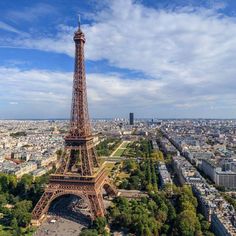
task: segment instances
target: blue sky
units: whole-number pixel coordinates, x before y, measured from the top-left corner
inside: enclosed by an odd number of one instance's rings
[[[236,1],[197,0],[141,0],[137,1],[125,0],[69,0],[43,0],[39,1],[17,0],[1,0],[0,6],[0,119],[9,118],[68,118],[70,113],[71,92],[74,58],[74,51],[73,34],[77,26],[77,14],[81,14],[82,28],[86,36],[86,66],[90,116],[95,118],[104,117],[127,117],[129,112],[134,112],[137,117],[182,118],[236,118]]]

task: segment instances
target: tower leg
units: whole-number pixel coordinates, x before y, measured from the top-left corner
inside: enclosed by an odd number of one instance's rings
[[[104,216],[105,214],[105,209],[103,199],[102,191],[97,192],[94,188],[94,192],[84,196],[84,193],[80,190],[75,190],[75,189],[71,191],[65,190],[65,186],[63,186],[57,187],[53,192],[53,186],[50,186],[50,188],[46,189],[44,193],[38,202],[33,210],[31,224],[35,226],[39,226],[43,221],[45,218],[50,205],[53,200],[60,196],[69,194],[76,195],[79,197],[84,197],[86,196],[89,206],[92,220],[99,216]]]
[[[45,212],[46,213],[51,202],[53,197],[54,197],[54,192],[49,192],[45,191],[43,195],[42,195],[40,199],[33,210],[32,214],[32,218],[31,223],[32,225],[39,226],[43,220],[45,216]]]
[[[93,195],[88,195],[88,197],[90,205],[92,217],[92,219],[94,219],[98,216],[104,216],[105,214],[105,209],[103,201],[102,193],[97,193]]]

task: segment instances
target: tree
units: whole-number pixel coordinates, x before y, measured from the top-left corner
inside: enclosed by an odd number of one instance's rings
[[[174,185],[170,183],[169,183],[165,184],[165,185],[163,189],[164,192],[167,197],[170,197],[173,193]]]
[[[105,229],[107,222],[105,217],[98,217],[94,220],[93,224],[93,228],[96,229],[99,234],[101,234],[105,233],[106,230]]]
[[[21,232],[17,222],[17,219],[14,217],[11,222],[12,232],[13,230],[13,236],[20,236],[21,234]]]
[[[0,194],[0,208],[2,208],[6,203],[7,205],[7,201],[6,194]]]
[[[139,201],[135,200],[127,201],[127,199],[120,197],[114,200],[114,205],[108,209],[109,214],[112,220],[112,224],[116,226],[126,228],[129,232],[139,236],[143,235],[147,235],[158,236],[164,223],[168,221],[167,217],[168,211],[168,207],[163,200],[161,196],[153,193],[153,197],[157,199],[152,199],[152,195],[150,195],[150,198],[143,198]]]
[[[152,182],[154,189],[154,191],[157,191],[158,189],[157,181],[158,183],[156,170],[156,166],[151,160],[151,166],[152,178]]]
[[[152,236],[152,232],[151,231],[148,227],[149,226],[146,226],[143,231],[143,234],[141,235],[146,236]]]
[[[159,210],[158,211],[158,212],[156,216],[156,218],[159,222],[164,223],[167,219],[167,211]]]
[[[216,236],[212,233],[207,231],[208,232],[204,232],[204,236]]]
[[[31,218],[31,213],[32,203],[31,201],[23,200],[24,201],[17,202],[14,208],[12,213],[15,218],[17,219],[18,225],[23,227],[27,226],[30,222]]]
[[[18,224],[16,218],[14,217],[11,221],[11,226],[13,230],[17,228],[18,228]]]
[[[152,183],[152,176],[151,171],[150,160],[147,160],[146,163],[146,179],[149,185],[150,184]]]
[[[183,236],[194,236],[199,230],[200,232],[200,224],[196,215],[195,212],[189,210],[185,210],[180,213],[177,218],[177,226],[179,234]]]
[[[151,153],[151,158],[156,161],[159,161],[164,162],[164,157],[162,152],[160,151],[155,151]]]
[[[131,176],[129,180],[130,183],[129,184],[130,189],[139,189],[140,187],[140,180],[138,176]]]
[[[19,182],[17,184],[17,190],[18,194],[22,197],[26,197],[27,193],[30,189],[32,187],[33,181],[33,176],[31,175],[26,174],[24,175],[23,175]]]
[[[204,235],[208,235],[210,228],[210,223],[206,220],[205,219],[203,215],[201,214],[199,214],[197,215],[201,225],[201,229]]]
[[[202,220],[201,223],[201,228],[203,232],[204,230],[204,232],[209,230],[210,229],[210,225],[208,221],[204,220]]]
[[[137,165],[135,161],[133,160],[125,160],[124,164],[124,168],[127,172],[131,172],[131,171],[136,169],[137,167]]]
[[[194,212],[196,208],[194,206],[191,202],[184,200],[182,201],[180,201],[180,209],[181,211],[188,210],[193,211]]]
[[[173,221],[176,219],[176,213],[175,209],[172,204],[168,201],[167,200],[167,204],[166,202],[168,209],[168,220]]]
[[[86,230],[82,230],[82,233],[81,231],[80,236],[98,236],[99,235],[97,231],[98,230],[92,229],[84,229]]]
[[[168,224],[164,224],[161,229],[161,232],[165,234],[167,234],[168,230],[170,229],[170,225]],[[161,235],[163,235],[162,233]]]
[[[3,192],[7,192],[8,190],[9,179],[7,175],[6,174],[2,174],[1,172],[0,177],[0,190]]]
[[[180,198],[180,202],[189,202],[196,208],[198,204],[197,201],[197,200],[194,196],[190,187],[191,186],[185,185],[181,188],[181,193],[182,191]]]
[[[150,183],[146,186],[146,191],[147,189],[148,193],[152,193],[154,189],[152,184]]]
[[[124,179],[119,186],[119,188],[124,189],[128,189],[129,183],[130,182],[126,179]]]
[[[17,185],[17,179],[15,175],[8,175],[9,187],[9,191],[12,193],[14,193],[14,191]]]

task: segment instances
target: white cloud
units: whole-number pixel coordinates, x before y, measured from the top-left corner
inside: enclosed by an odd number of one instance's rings
[[[86,53],[87,59],[96,60],[106,59],[111,64],[117,67],[140,71],[155,78],[168,79],[175,81],[180,80],[185,83],[190,84],[197,84],[219,79],[223,75],[222,70],[232,68],[228,62],[235,58],[236,46],[236,25],[235,18],[225,17],[220,16],[214,11],[201,9],[189,11],[186,7],[184,11],[156,10],[125,0],[118,1],[112,1],[110,7],[99,13],[95,17],[96,22],[91,25],[85,25],[84,30],[86,34],[87,41],[86,46]],[[64,53],[72,57],[74,56],[74,48],[72,38],[74,28],[67,26],[60,26],[57,35],[53,38],[26,38],[19,41],[19,44],[32,48],[48,51],[52,51],[60,53]],[[232,70],[229,77],[236,71]]]
[[[130,78],[128,72],[124,75],[114,75],[109,72],[105,74],[92,74],[88,75],[89,90],[93,111],[100,116],[99,109],[109,115],[116,109],[130,109],[134,108],[145,116],[149,114],[153,115],[160,111],[163,117],[167,114],[166,109],[170,110],[170,116],[180,115],[194,116],[200,113],[204,116],[231,116],[236,114],[232,109],[235,104],[236,97],[235,92],[236,87],[235,82],[236,69],[235,65],[236,55],[236,18],[218,15],[217,8],[211,10],[202,8],[194,9],[185,8],[176,10],[154,9],[145,7],[129,0],[121,0],[117,1],[110,1],[110,6],[94,15],[90,15],[94,20],[93,24],[83,26],[86,36],[86,59],[97,61],[105,59],[112,66],[141,72],[144,76],[135,80]],[[60,25],[55,37],[38,36],[21,38],[10,44],[14,46],[20,46],[59,53],[63,53],[74,58],[74,47],[72,39],[74,27]],[[69,91],[69,81],[66,87],[60,87],[52,77],[56,76],[58,72],[44,72],[42,78],[35,77],[35,83],[42,83],[43,93],[39,95],[40,99],[65,101],[66,97],[57,93],[48,95],[49,87],[53,87]],[[47,87],[41,80],[46,77],[51,85]],[[214,107],[214,114],[208,114],[210,107]],[[68,75],[63,74],[62,80],[63,82]],[[27,76],[27,72],[20,72]],[[220,113],[224,107],[224,114]],[[34,83],[31,88],[36,88]],[[100,108],[97,110],[95,104]],[[228,108],[225,114],[225,107]]]
[[[14,101],[8,103],[11,105],[17,105],[19,103],[17,102],[12,102]]]
[[[16,105],[16,101],[22,106],[22,110],[31,112],[33,113],[35,108],[42,110],[40,111],[46,110],[50,114],[51,109],[53,106],[53,111],[57,111],[59,116],[68,117],[70,107],[72,82],[73,74],[69,73],[52,71],[36,70],[22,70],[18,68],[10,68],[0,67],[0,100],[2,104],[7,104]],[[124,80],[117,75],[93,74],[88,74],[88,90],[89,104],[91,104],[93,114],[104,115],[98,111],[106,107],[107,111],[112,111],[115,105],[123,107],[132,107],[131,103],[136,103],[142,106],[156,98],[156,95],[164,85],[160,82],[153,80],[148,81],[142,80],[132,80],[128,79]],[[156,104],[161,103],[161,95],[159,99]],[[130,105],[125,101],[131,101]],[[139,96],[142,92],[143,96]],[[1,110],[2,114],[5,111]]]
[[[0,29],[3,30],[19,34],[21,34],[23,33],[14,27],[10,25],[5,23],[5,22],[0,21]]]
[[[69,90],[71,84],[70,80],[71,76],[71,73],[52,72],[40,70],[22,70],[18,68],[12,68],[0,67],[0,95],[1,101],[7,100],[10,101],[15,100],[24,102],[31,103],[35,101],[46,102],[63,102],[63,99],[65,99],[65,92]],[[55,93],[50,92],[50,89],[54,89]]]
[[[22,38],[19,42],[15,41],[15,46],[21,46],[26,47],[32,49],[36,49],[44,51],[60,53],[62,53],[72,57],[74,56],[74,50],[73,35],[74,29],[71,27],[64,26],[60,25],[59,27],[58,25],[58,33],[52,38],[48,38],[44,36],[39,37]]]
[[[158,115],[171,117],[183,114],[189,115],[189,111],[194,112],[193,114],[199,114],[199,107],[209,112],[208,108],[214,107],[216,112],[218,108],[224,109],[225,98],[229,105],[228,110],[232,106],[236,106],[236,95],[232,94],[223,99],[220,95],[198,95],[190,97],[184,92],[174,90],[168,83],[153,79],[148,80],[144,79],[139,80],[124,78],[118,74],[88,74],[87,76],[89,107],[92,117],[101,117],[125,115],[130,111],[134,111],[139,116],[154,116]],[[34,70],[22,70],[18,68],[8,68],[0,67],[0,106],[17,105],[17,111],[16,106],[0,109],[0,118],[18,111],[23,118],[35,116],[36,117],[68,117],[70,113],[71,91],[73,74],[56,71]]]

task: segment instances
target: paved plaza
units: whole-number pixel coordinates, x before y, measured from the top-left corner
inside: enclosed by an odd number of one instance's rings
[[[87,228],[90,223],[89,211],[88,207],[85,202],[82,201],[82,199],[72,195],[64,197],[59,198],[54,202],[52,203],[48,213],[48,217],[44,222],[37,230],[33,236],[78,236],[83,228]],[[110,207],[111,201],[107,199],[104,199],[105,208]]]
[[[70,197],[62,198],[58,199],[57,201],[53,203],[49,210],[48,216],[44,223],[40,226],[34,236],[75,236],[79,235],[82,229],[89,226],[90,222],[88,209],[87,209],[86,205],[81,204],[80,199],[74,196],[68,196]]]
[[[34,236],[47,236],[45,235],[52,236],[79,236],[79,235],[81,231],[85,226],[76,222],[75,222],[72,220],[66,219],[62,217],[57,217],[57,221],[54,223],[50,223],[51,220],[55,219],[55,217],[49,217],[48,221],[43,223],[38,229]]]

